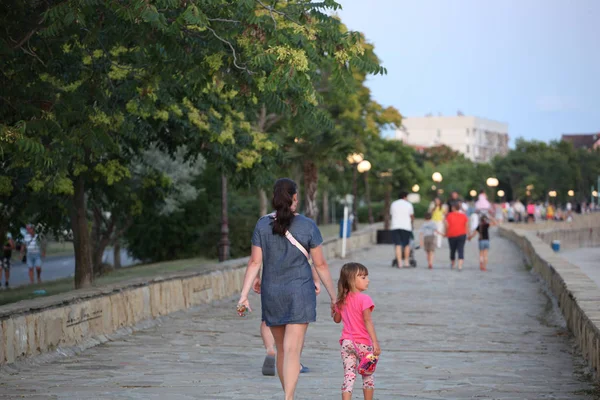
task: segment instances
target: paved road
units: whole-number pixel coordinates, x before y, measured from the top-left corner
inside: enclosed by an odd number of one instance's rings
[[[67,277],[74,276],[75,264],[74,256],[69,255],[65,256],[48,256],[44,261],[42,269],[42,281],[49,281]],[[17,258],[13,256],[11,271],[10,283],[12,287],[28,284],[29,282],[28,267]],[[128,255],[126,250],[121,250],[121,260],[124,267],[134,264],[135,260]],[[112,249],[105,251],[104,258],[108,263],[112,263],[114,257]]]
[[[577,265],[582,271],[600,287],[600,247],[594,247],[592,248],[584,248],[568,250],[561,250],[559,254],[564,258],[573,264]]]
[[[540,283],[523,266],[518,248],[500,238],[493,238],[490,271],[482,274],[477,268],[476,243],[469,242],[466,267],[463,272],[451,271],[447,266],[447,248],[437,253],[436,267],[432,272],[423,267],[423,252],[417,254],[420,265],[417,269],[399,270],[390,268],[391,250],[389,246],[373,248],[354,255],[351,259],[364,262],[370,269],[371,286],[369,292],[377,305],[374,316],[383,351],[382,358],[376,374],[376,399],[593,399],[592,385],[582,374],[583,361],[573,353],[573,343]],[[23,366],[19,374],[0,373],[0,397],[35,399],[206,399],[262,400],[282,398],[277,378],[261,376],[260,370],[264,354],[259,334],[259,311],[242,320],[234,312],[235,298],[222,302],[174,314],[163,321],[162,325],[89,350],[79,356],[61,359],[49,364]],[[303,361],[313,371],[300,377],[297,399],[339,399],[342,372],[338,341],[340,327],[328,318],[328,303],[325,296],[320,296],[318,321],[309,328]],[[334,260],[332,270],[337,274],[342,263]],[[259,310],[258,298],[253,297],[254,310]],[[363,398],[358,389],[353,398]]]

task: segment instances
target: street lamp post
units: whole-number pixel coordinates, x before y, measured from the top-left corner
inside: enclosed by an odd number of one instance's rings
[[[357,165],[357,169],[359,173],[364,174],[365,186],[366,197],[368,209],[368,213],[369,225],[374,223],[370,198],[370,193],[368,179],[368,173],[372,167],[371,163],[367,160],[363,160]],[[357,219],[357,215],[355,215],[355,220]]]
[[[498,186],[499,182],[499,181],[497,178],[493,177],[489,177],[486,181],[486,185],[491,188],[492,194],[492,201],[495,202],[494,188]]]
[[[352,232],[357,230],[357,174],[358,173],[357,168],[358,164],[363,161],[364,158],[362,154],[358,153],[354,153],[347,157],[347,161],[352,165],[353,169],[353,195],[354,197],[352,206],[353,212],[354,217],[352,227]]]
[[[436,171],[436,172],[433,173],[431,179],[437,184],[432,186],[432,190],[436,191],[435,190],[437,189],[440,190],[444,191],[439,187],[442,185],[440,185],[443,179],[443,177],[441,173]],[[438,192],[434,192],[434,197],[436,197]]]

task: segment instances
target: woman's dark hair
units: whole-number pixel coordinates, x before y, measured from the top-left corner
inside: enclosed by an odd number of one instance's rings
[[[294,217],[294,213],[291,209],[293,201],[293,195],[297,193],[297,186],[295,182],[288,178],[281,178],[276,181],[274,186],[273,193],[272,205],[275,210],[276,215],[273,225],[273,233],[283,236],[290,227]]]

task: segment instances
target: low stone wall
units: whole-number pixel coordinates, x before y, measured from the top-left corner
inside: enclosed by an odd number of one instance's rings
[[[561,244],[561,249],[570,249],[586,247],[595,247],[600,246],[600,224],[596,227],[589,227],[577,229],[565,229],[545,231],[538,232],[537,236],[545,243],[550,244],[555,240],[559,240]]]
[[[596,283],[589,278],[577,267],[553,252],[549,244],[545,242],[533,231],[524,231],[505,226],[499,228],[500,235],[509,239],[518,245],[535,271],[545,280],[554,296],[570,330],[574,335],[578,345],[596,377],[599,378],[600,364],[600,291]]]
[[[153,279],[135,279],[112,285],[81,290],[34,300],[28,300],[0,307],[0,366],[30,357],[54,351],[62,353],[62,349],[89,346],[106,341],[106,336],[125,328],[177,311],[228,297],[240,292],[248,258],[242,258],[193,270],[154,277]],[[375,243],[377,224],[352,234],[347,241],[347,250],[351,252]],[[341,256],[341,239],[327,239],[323,246],[326,260]]]

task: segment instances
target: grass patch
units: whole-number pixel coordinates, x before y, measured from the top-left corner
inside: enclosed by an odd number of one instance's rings
[[[193,269],[204,265],[216,263],[216,260],[199,257],[200,258],[187,259],[149,264],[144,264],[123,268],[112,272],[103,276],[96,278],[93,285],[96,287],[119,282],[134,278],[149,277],[167,273],[176,272]],[[68,292],[74,290],[73,278],[65,278],[37,284],[22,286],[0,292],[0,305],[3,305],[34,298],[53,295]],[[47,294],[41,295],[37,295],[33,292],[37,290],[45,290]]]
[[[74,255],[74,250],[73,243],[67,241],[59,242],[49,241],[46,246],[46,256],[53,256],[70,255]]]

